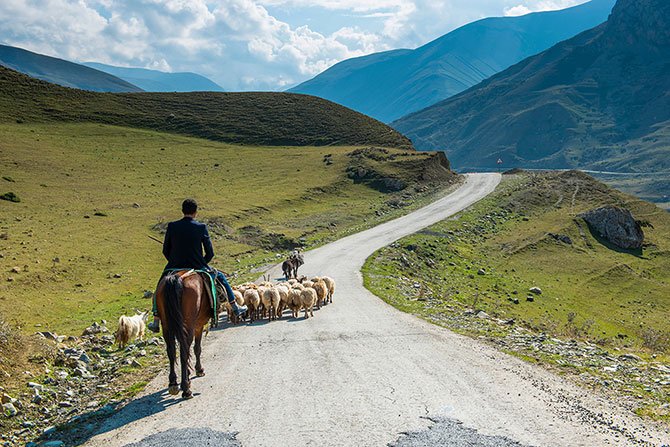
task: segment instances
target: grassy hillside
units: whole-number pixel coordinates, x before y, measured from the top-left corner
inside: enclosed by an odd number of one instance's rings
[[[285,147],[239,146],[155,132],[95,124],[23,124],[0,124],[0,195],[13,192],[21,202],[0,200],[0,314],[34,332],[36,325],[72,334],[99,318],[111,319],[136,307],[146,308],[150,304],[141,297],[144,290],[152,289],[164,263],[159,245],[146,236],[160,237],[165,222],[180,217],[180,202],[192,195],[202,204],[201,217],[210,225],[218,255],[214,264],[229,272],[248,272],[255,266],[276,262],[275,253],[285,253],[296,244],[311,246],[402,213],[425,196],[455,179],[434,155],[401,150],[359,149],[352,147]],[[393,194],[376,182],[382,178],[405,184],[404,189]],[[366,169],[367,176],[355,179],[352,170]]]
[[[68,87],[100,92],[141,92],[141,88],[119,77],[100,70],[53,57],[35,53],[16,47],[0,45],[0,66],[4,66],[39,79],[63,86]]]
[[[507,167],[548,168],[575,168],[622,172],[670,172],[670,95],[670,78],[667,74],[670,61],[670,3],[664,0],[619,0],[606,23],[559,44],[504,71],[461,94],[395,122],[394,127],[407,134],[420,149],[445,151],[457,169],[493,169],[499,157]]]
[[[187,93],[138,93],[126,94],[98,93],[64,88],[31,78],[9,69],[0,66],[0,122],[11,123],[66,122],[74,123],[91,122],[156,130],[226,142],[256,145],[324,146],[329,145],[373,145],[396,148],[411,149],[412,145],[405,137],[389,127],[371,118],[325,100],[309,96],[283,93],[223,93],[209,92]]]
[[[545,361],[577,373],[587,371],[598,376],[606,374],[611,365],[603,362],[625,352],[633,352],[650,361],[643,369],[653,372],[654,361],[668,362],[670,343],[670,215],[651,204],[620,193],[581,173],[568,172],[557,174],[524,174],[505,178],[496,192],[456,218],[444,221],[378,252],[365,265],[365,282],[368,287],[391,304],[457,330],[498,340],[502,347],[535,361]],[[640,253],[612,249],[595,238],[578,214],[604,204],[614,204],[629,208],[637,219],[649,222],[653,227],[644,228],[647,240]],[[624,391],[629,395],[643,394],[646,399],[638,404],[650,404],[660,416],[665,413],[659,406],[670,401],[669,388],[645,381],[630,385],[630,371],[619,366],[619,370],[604,380],[610,384],[628,374]],[[610,353],[587,352],[587,357],[574,359],[549,351],[550,337],[581,340]],[[545,334],[546,343],[534,339],[535,346],[518,345],[520,334]],[[529,292],[530,287],[541,287],[542,295],[536,295]],[[569,237],[570,243],[561,241],[563,236]],[[656,372],[661,382],[664,374]],[[573,352],[581,353],[575,345]]]

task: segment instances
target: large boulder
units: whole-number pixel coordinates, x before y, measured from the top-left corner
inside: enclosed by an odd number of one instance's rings
[[[585,220],[591,229],[605,240],[618,247],[624,249],[637,249],[641,248],[644,240],[644,234],[640,224],[634,218],[632,214],[629,210],[613,206],[605,206],[578,215]]]

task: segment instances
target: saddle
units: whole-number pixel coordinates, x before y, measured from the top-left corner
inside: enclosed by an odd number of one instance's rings
[[[220,312],[220,305],[221,301],[218,297],[227,297],[225,290],[215,279],[215,273],[210,274],[207,270],[185,269],[170,269],[165,272],[171,272],[186,271],[180,275],[182,278],[196,274],[200,275],[205,285],[205,295],[207,298],[213,311],[211,317],[211,321],[210,326],[214,328],[218,326],[218,316]]]

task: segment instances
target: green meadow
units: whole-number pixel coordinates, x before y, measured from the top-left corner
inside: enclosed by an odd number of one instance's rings
[[[217,256],[212,264],[240,280],[258,276],[263,266],[277,262],[296,244],[311,247],[378,223],[426,202],[455,178],[424,180],[426,164],[434,155],[400,150],[377,150],[353,156],[354,147],[281,147],[242,146],[159,132],[98,124],[25,123],[0,125],[0,194],[14,193],[20,202],[0,200],[0,316],[28,332],[44,330],[78,334],[87,324],[100,319],[115,320],[121,314],[150,308],[150,300],[142,297],[145,290],[153,290],[164,264],[160,245],[147,236],[161,237],[165,223],[181,217],[180,204],[185,197],[193,197],[201,203],[199,218],[209,224]],[[396,193],[383,192],[365,179],[352,180],[351,169],[363,166],[370,172],[401,179],[408,187]]]

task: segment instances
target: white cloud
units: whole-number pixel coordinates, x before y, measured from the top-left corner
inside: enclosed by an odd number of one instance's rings
[[[218,0],[0,0],[0,41],[41,53],[76,61],[94,61],[123,66],[134,66],[177,71],[194,71],[210,77],[228,90],[247,89],[280,89],[307,79],[341,60],[397,47],[415,47],[468,22],[490,15],[513,14],[571,6],[583,0]],[[287,11],[327,11],[327,20],[290,23],[290,18],[278,19],[267,10],[275,8]]]
[[[505,16],[519,16],[534,12],[548,11],[562,9],[586,2],[588,0],[529,0],[517,5],[505,8],[504,13]]]

